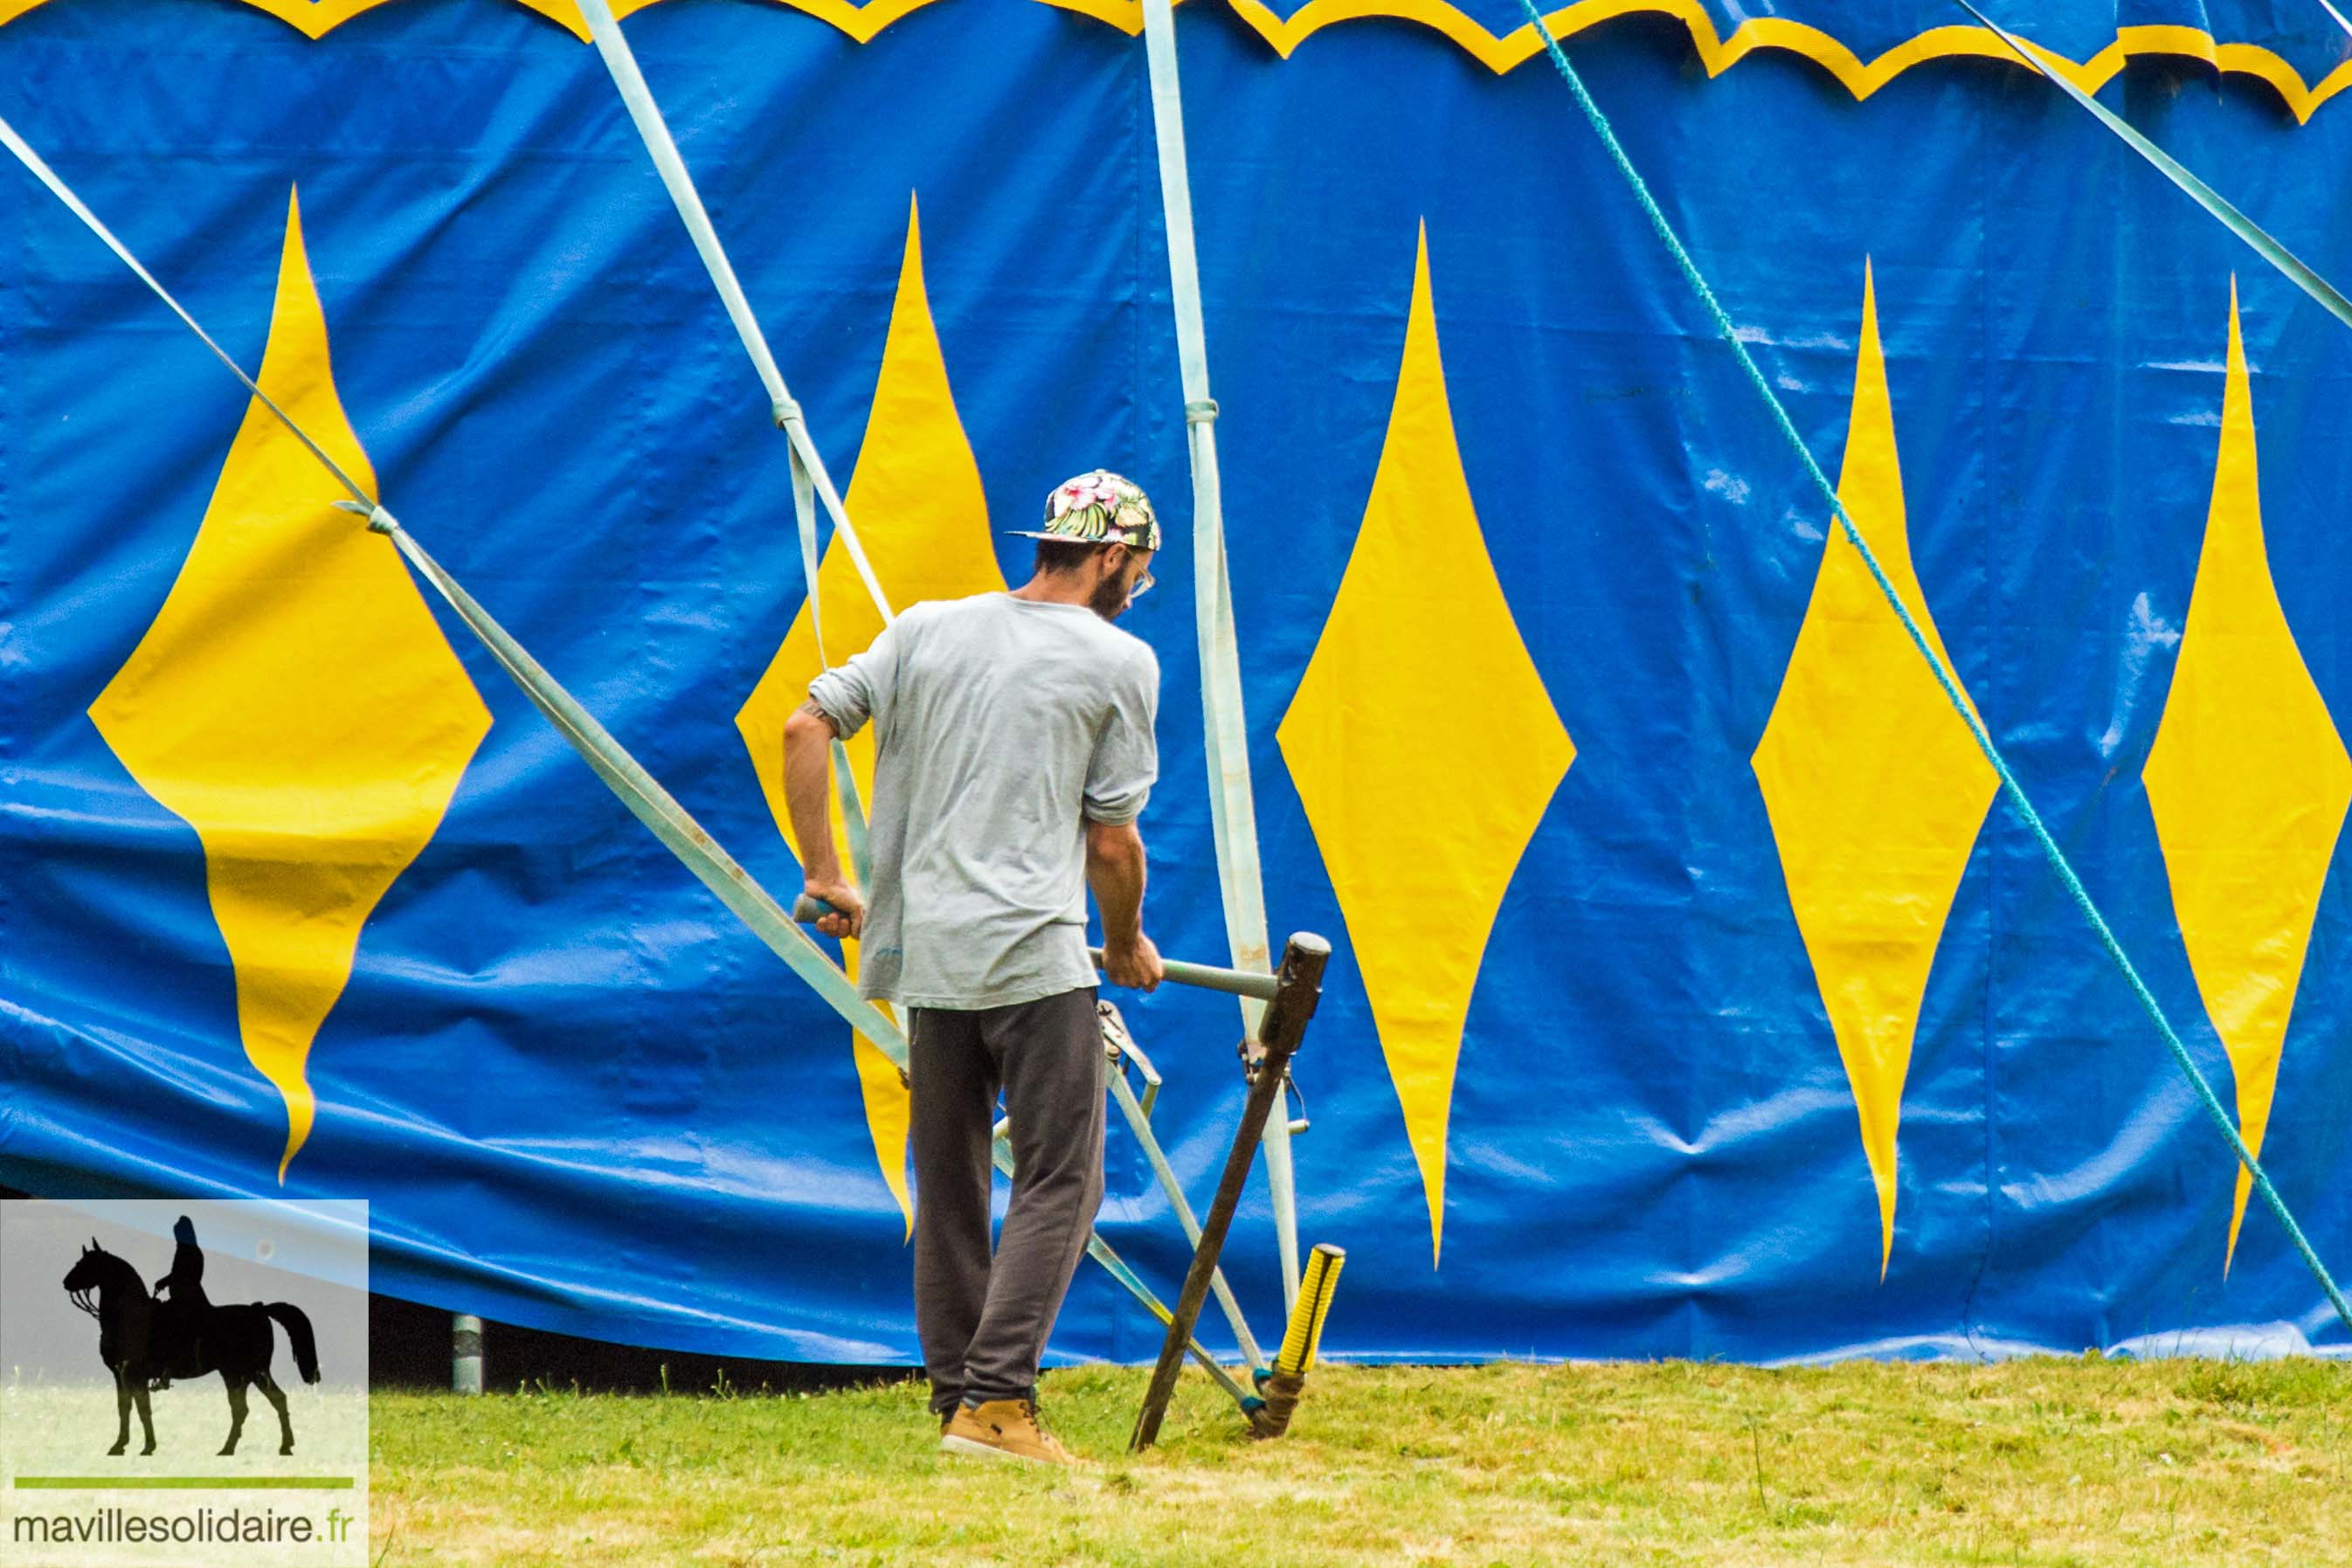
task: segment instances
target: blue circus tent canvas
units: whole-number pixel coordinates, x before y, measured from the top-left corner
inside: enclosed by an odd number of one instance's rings
[[[1377,1359],[1713,1354],[1766,1359],[2179,1343],[2335,1346],[2340,1335],[1505,0],[1181,8],[1179,20],[1226,521],[1269,920],[1333,936],[1339,956],[1297,1070],[1314,1128],[1297,1145],[1303,1232],[1351,1254],[1331,1354]],[[27,179],[0,180],[0,1180],[39,1194],[281,1193],[367,1198],[380,1289],[551,1329],[688,1349],[850,1361],[912,1360],[903,1090],[893,1072],[642,831],[381,542],[329,506],[333,487],[61,207]],[[1798,423],[2326,1258],[2352,1239],[2343,1194],[2345,553],[2352,338],[2005,50],[1941,6],[1589,2],[1552,18]],[[52,0],[0,9],[0,110],[409,528],[771,888],[797,885],[775,778],[780,719],[817,667],[787,471],[769,409],[631,128],[564,0]],[[898,601],[988,591],[1027,570],[1022,527],[1063,475],[1105,463],[1139,480],[1174,525],[1166,586],[1133,622],[1165,669],[1150,925],[1169,952],[1217,957],[1224,942],[1202,736],[1184,500],[1190,490],[1139,10],[1123,0],[665,2],[625,18],[862,529]],[[2352,274],[2352,43],[2320,7],[2053,5],[2016,26],[2326,274]],[[1232,1007],[1171,990],[1128,1008],[1167,1076],[1157,1115],[1181,1175],[1205,1194],[1240,1104]],[[1115,1129],[1104,1235],[1171,1291],[1186,1255],[1139,1150]],[[1159,1329],[1105,1278],[1082,1274],[1054,1346],[1065,1357],[1140,1359]],[[1245,1301],[1279,1299],[1261,1188],[1226,1260]],[[824,567],[827,653],[873,631],[838,553]]]

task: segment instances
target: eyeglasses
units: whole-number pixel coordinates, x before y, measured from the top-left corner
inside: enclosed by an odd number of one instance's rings
[[[1131,604],[1135,601],[1142,597],[1153,585],[1155,580],[1148,568],[1130,586],[1128,594],[1128,602]]]

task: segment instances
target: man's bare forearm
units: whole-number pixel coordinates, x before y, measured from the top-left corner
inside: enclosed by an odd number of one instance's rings
[[[831,824],[832,747],[836,734],[831,716],[811,701],[789,716],[784,732],[783,781],[788,813],[803,864],[804,891],[833,907],[814,923],[824,934],[844,938],[861,936],[865,915],[863,894],[842,876]]]
[[[1141,935],[1141,911],[1146,878],[1146,853],[1139,834],[1131,823],[1114,827],[1089,823],[1087,833],[1087,875],[1101,913],[1107,947],[1131,947]]]
[[[831,823],[831,744],[835,735],[831,720],[813,703],[805,704],[788,719],[784,733],[783,783],[789,814],[805,876],[814,881],[838,882],[841,874]]]
[[[1104,969],[1112,983],[1150,991],[1164,978],[1164,967],[1152,942],[1141,931],[1141,912],[1146,873],[1146,856],[1140,835],[1132,822],[1116,826],[1089,822],[1087,827],[1087,874],[1101,913],[1105,933]]]

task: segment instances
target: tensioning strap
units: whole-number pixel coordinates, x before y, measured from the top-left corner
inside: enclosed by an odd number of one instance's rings
[[[817,516],[820,500],[885,625],[894,614],[808,430],[801,405],[792,397],[738,277],[635,57],[606,0],[582,0],[582,11],[596,47],[705,267],[768,397],[775,422],[787,434],[796,528],[813,636],[821,669],[831,667],[822,622]],[[860,886],[871,885],[867,825],[845,752],[837,737],[830,748],[851,873]]]
[[[2352,301],[2183,165],[2062,73],[2050,68],[2030,45],[1999,26],[1968,0],[1954,1],[2036,71],[2046,78],[2310,297],[2347,326],[2352,326]]]
[[[1271,964],[1236,636],[1222,516],[1222,492],[1215,436],[1216,402],[1211,395],[1172,13],[1170,0],[1143,0],[1145,36],[1171,283],[1171,295],[1194,497],[1194,592],[1213,831],[1232,962],[1235,969],[1271,975]],[[1286,1310],[1297,1300],[1299,1284],[1295,1187],[1287,1118],[1278,1102],[1263,1132]],[[1255,1036],[1264,1004],[1245,996],[1241,1003],[1244,1036]]]
[[[775,423],[786,433],[794,465],[795,502],[813,626],[817,619],[818,568],[813,510],[803,499],[805,484],[831,518],[856,570],[886,624],[893,618],[887,600],[866,558],[852,522],[809,433],[800,404],[792,397],[729,257],[634,55],[606,0],[579,0],[595,46],[714,285],[769,398]]]
[[[788,438],[789,474],[793,501],[796,530],[813,637],[820,670],[830,667],[822,624],[820,581],[821,561],[817,539],[817,507],[813,478]],[[747,343],[759,345],[751,357],[764,384],[771,374],[775,375],[774,387],[782,389],[781,376],[755,321],[750,317],[748,301],[735,283],[731,268],[712,231],[712,253],[718,259],[709,268],[714,278],[726,277],[719,291],[733,318],[735,301],[743,303],[743,315],[736,318],[740,330],[749,323]],[[877,596],[877,601],[887,624],[890,610]],[[695,191],[689,181],[683,186],[691,197]],[[797,409],[796,400],[787,400]]]
[[[1798,431],[1790,415],[1741,340],[1737,327],[1687,251],[1532,0],[1520,0],[1555,67],[1684,277],[1698,298],[1853,548],[2000,781],[2001,790],[2041,846],[2045,857],[2150,1019],[2209,1116],[2242,1164],[2347,1329],[2352,1331],[2352,1309],[2252,1154],[2160,1005],[2132,962],[1941,657],[1937,653]]]

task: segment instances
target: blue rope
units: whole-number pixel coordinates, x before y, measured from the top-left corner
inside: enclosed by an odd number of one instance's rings
[[[1704,307],[1815,486],[1819,488],[1908,636],[1999,779],[2001,789],[2034,836],[2061,881],[2143,1007],[2206,1111],[2237,1155],[2347,1330],[2352,1330],[2352,1310],[2183,1042],[1958,685],[1956,678],[1935,652],[1746,346],[1732,321],[1627,155],[1606,116],[1576,72],[1533,0],[1520,1],[1553,63],[1682,274]]]

